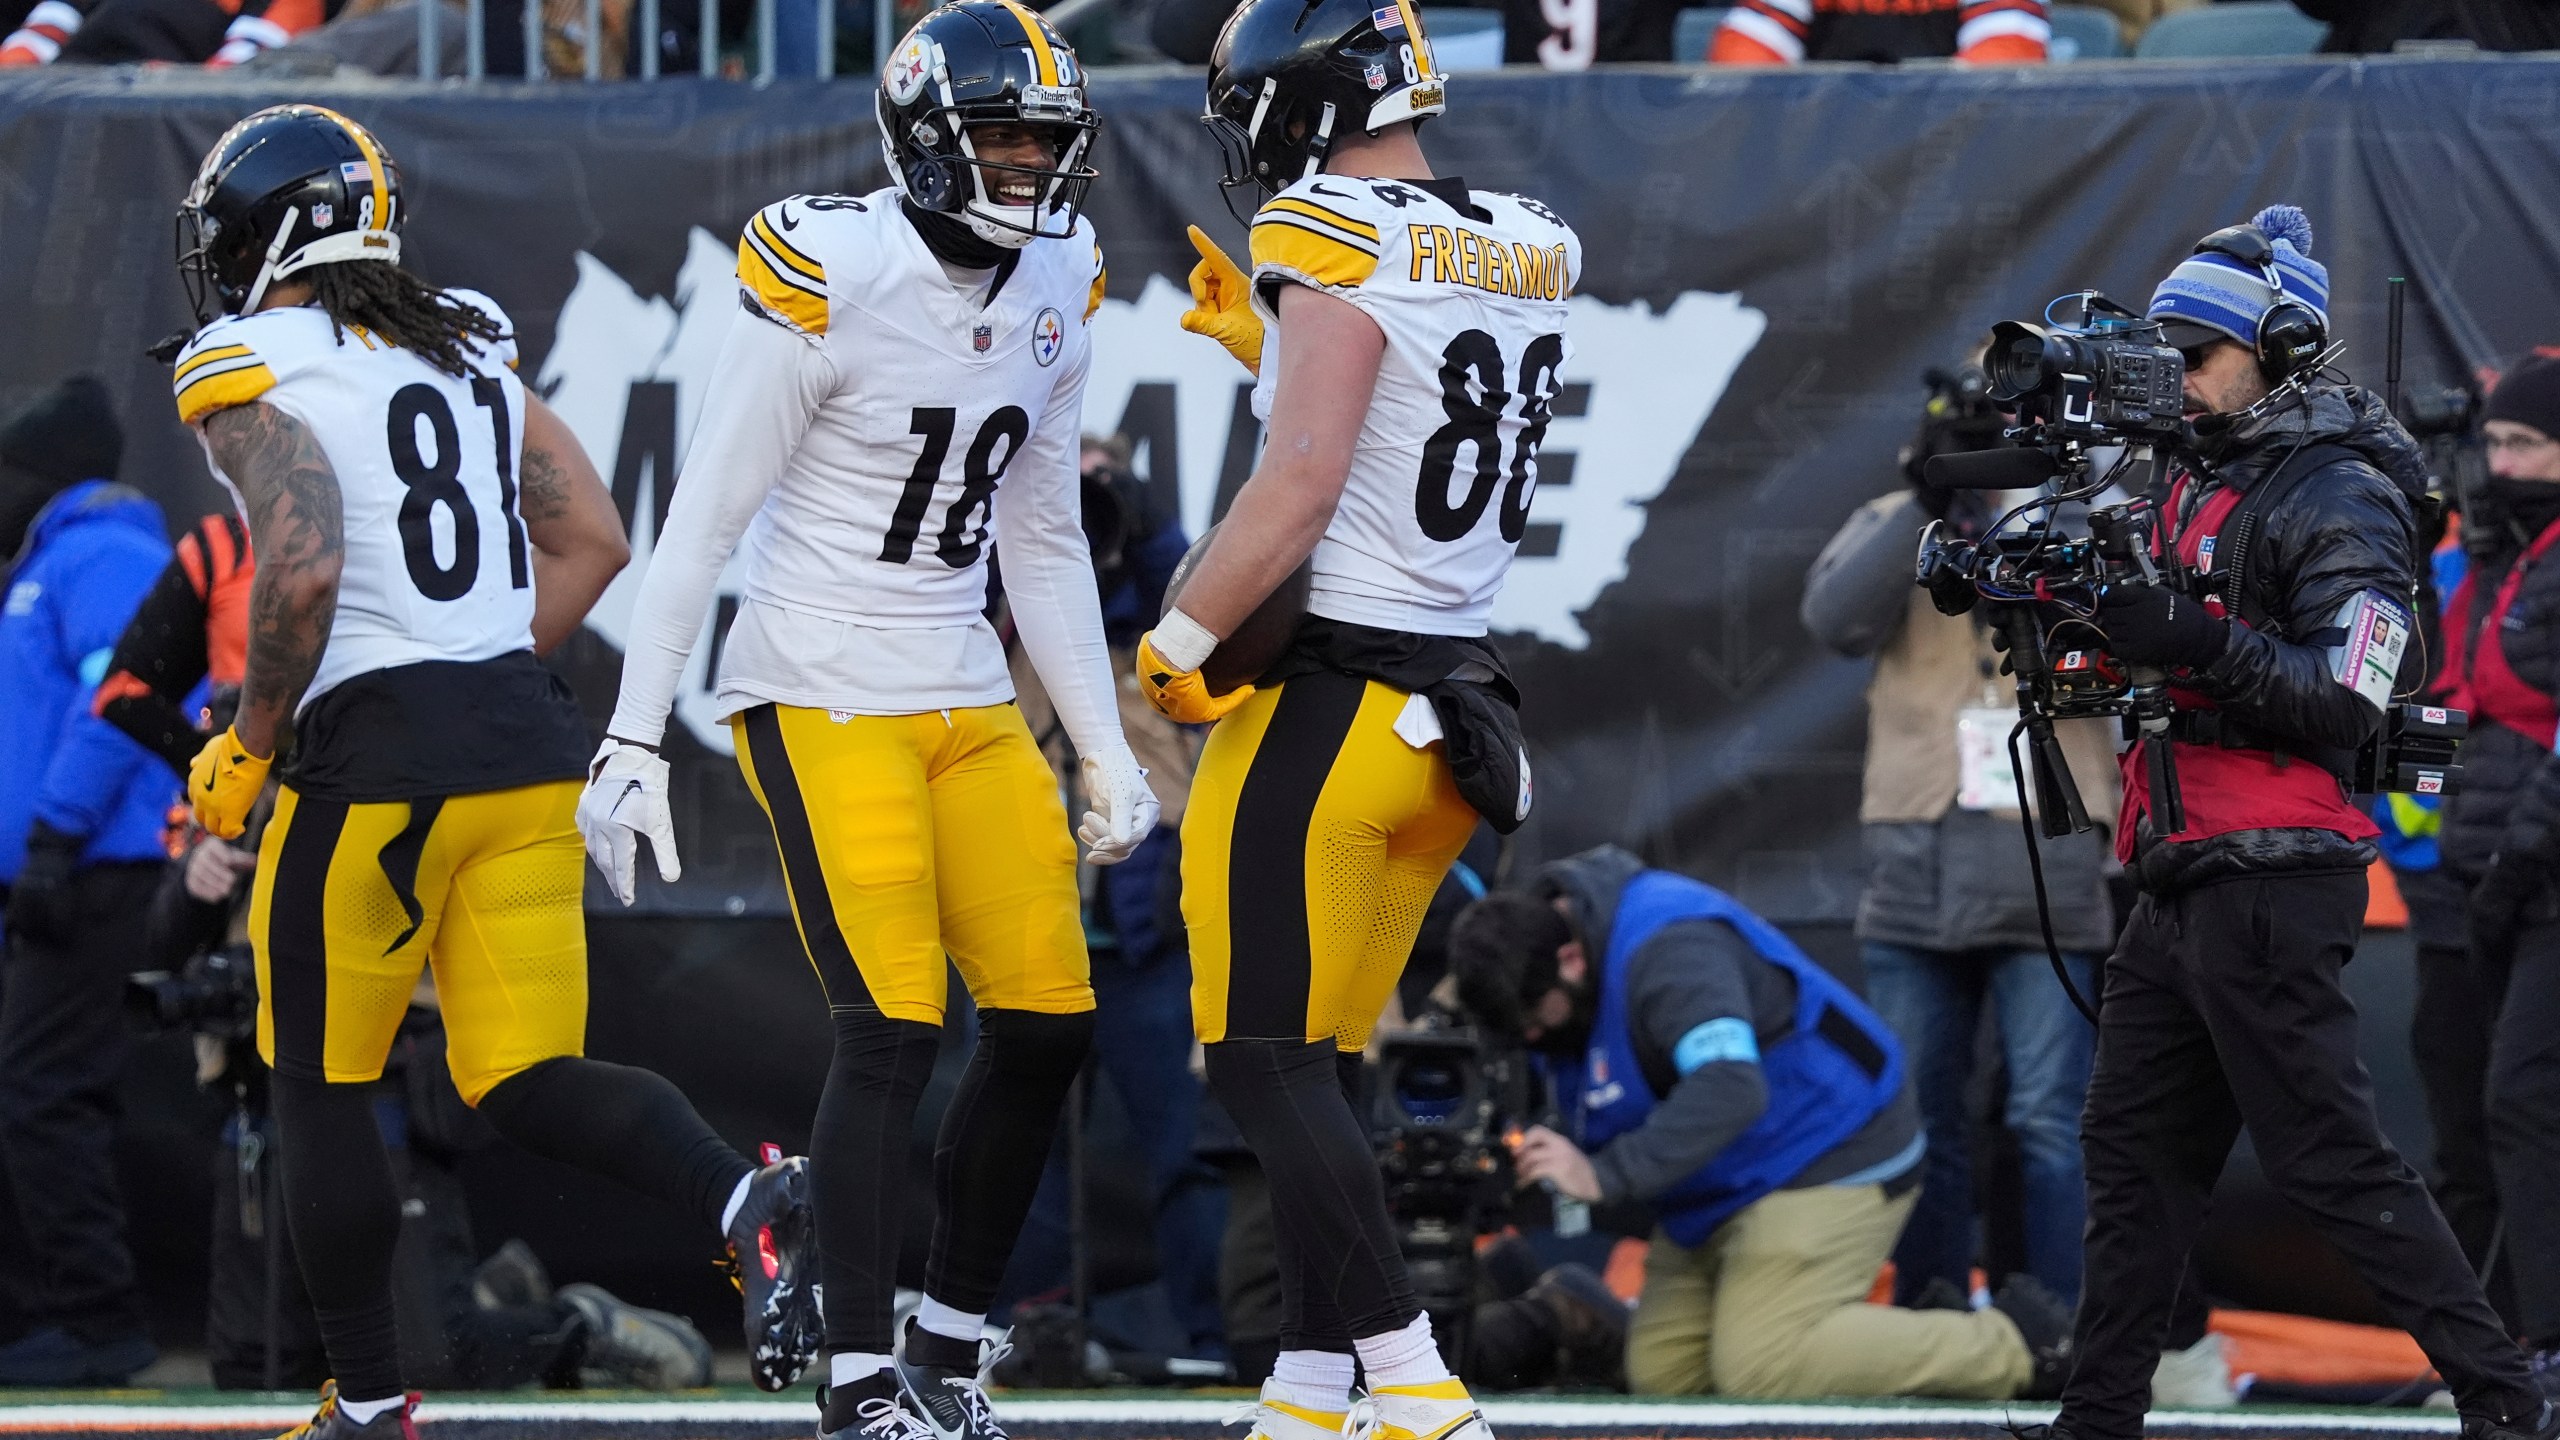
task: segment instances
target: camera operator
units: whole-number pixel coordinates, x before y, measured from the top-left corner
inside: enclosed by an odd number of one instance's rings
[[[2328,379],[2328,280],[2301,210],[2282,205],[2207,238],[2159,285],[2148,310],[2185,361],[2184,395],[2200,458],[2173,463],[2162,541],[2197,578],[2191,594],[2155,584],[2110,586],[2095,615],[2118,661],[2173,672],[2170,726],[2186,826],[2168,835],[2155,828],[2147,738],[2127,752],[2117,846],[2143,892],[2107,969],[2096,1064],[2083,1129],[2090,1216],[2076,1366],[2053,1430],[2077,1440],[2136,1440],[2185,1263],[2230,1148],[2245,1122],[2270,1179],[2353,1264],[2449,1384],[2472,1440],[2560,1433],[2423,1183],[2381,1135],[2340,974],[2359,938],[2376,827],[2347,794],[2354,752],[2380,732],[2412,618],[2414,517],[2427,477],[2415,444],[2372,394]]]
[[[1659,1217],[1628,1338],[1627,1377],[1634,1391],[1766,1397],[1920,1395],[1998,1399],[2054,1390],[2067,1356],[2068,1314],[2031,1277],[2013,1277],[1992,1310],[1915,1310],[1862,1303],[1910,1213],[1925,1147],[1897,1039],[1877,1015],[1771,926],[1716,890],[1605,846],[1543,867],[1530,894],[1496,891],[1469,908],[1452,928],[1451,968],[1462,1003],[1491,1034],[1513,1036],[1541,1054],[1572,1136],[1534,1126],[1517,1148],[1517,1176],[1586,1203],[1645,1202]]]
[[[1929,409],[1902,466],[1910,488],[1862,506],[1825,548],[1808,575],[1801,616],[1814,637],[1843,655],[1874,656],[1860,818],[1869,873],[1856,917],[1871,1002],[1904,1042],[1929,1143],[1923,1189],[1894,1254],[1898,1304],[1963,1301],[1977,1254],[1971,1104],[1978,1032],[1990,1011],[2008,1084],[2001,1120],[2016,1139],[2020,1161],[2024,1268],[2067,1306],[2078,1300],[2085,1215],[2078,1124],[2091,1064],[2092,1035],[2048,969],[2036,888],[2002,740],[2017,717],[1984,607],[1948,616],[1911,584],[1913,544],[1932,518],[1963,540],[1979,540],[1995,516],[1991,493],[1932,486],[1923,467],[1935,456],[1983,451],[2000,442],[2005,427],[1978,364],[1929,374]],[[2083,990],[2114,934],[2103,836],[2087,832],[2045,842],[2041,861],[2059,947]],[[2091,813],[2111,811],[2116,798],[2114,727],[2094,717],[2056,726]]]
[[[2547,560],[2560,532],[2560,360],[2537,355],[2516,366],[2490,393],[2484,412],[2489,474],[2464,530],[2476,567],[2454,593],[2448,612],[2452,704],[2471,712],[2463,790],[2447,803],[2439,842],[2445,867],[2469,887],[2470,993],[2481,1007],[2471,1018],[2485,1046],[2481,1093],[2463,1096],[2483,1125],[2519,1325],[2541,1373],[2560,1358],[2560,1215],[2551,1202],[2560,1183],[2560,903],[2551,883],[2560,870],[2560,767],[2551,750],[2560,721],[2560,565]]]

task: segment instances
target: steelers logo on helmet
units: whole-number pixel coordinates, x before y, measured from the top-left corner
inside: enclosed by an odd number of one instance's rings
[[[177,218],[177,263],[199,323],[254,310],[272,285],[312,266],[351,261],[399,262],[404,211],[398,168],[367,128],[333,110],[303,103],[259,110],[232,127],[205,156]]]
[[[1010,248],[1074,234],[1083,199],[1097,173],[1087,161],[1099,125],[1087,100],[1084,72],[1073,53],[1043,19],[1014,0],[957,0],[926,14],[906,36],[882,72],[876,108],[890,173],[910,204],[961,219],[983,240]]]
[[[1226,157],[1225,187],[1232,207],[1237,190],[1253,185],[1272,196],[1321,170],[1335,138],[1352,127],[1373,135],[1390,124],[1420,121],[1445,110],[1445,89],[1416,5],[1407,0],[1244,0],[1226,22],[1213,50],[1203,121],[1218,139]]]

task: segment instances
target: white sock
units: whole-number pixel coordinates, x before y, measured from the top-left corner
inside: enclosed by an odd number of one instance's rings
[[[832,1355],[829,1362],[829,1385],[834,1386],[850,1385],[888,1371],[891,1364],[891,1357],[885,1354],[840,1352]]]
[[[960,1311],[928,1295],[922,1300],[914,1318],[919,1327],[940,1336],[974,1345],[982,1338],[986,1318],[983,1312],[973,1314]]]
[[[406,1397],[396,1394],[390,1398],[368,1401],[350,1401],[342,1397],[337,1402],[337,1411],[360,1426],[402,1405]]]
[[[1280,1352],[1271,1379],[1281,1388],[1281,1398],[1288,1403],[1326,1414],[1347,1413],[1356,1366],[1352,1355],[1336,1352],[1300,1350]]]
[[[1355,1348],[1372,1388],[1428,1385],[1453,1379],[1438,1351],[1427,1314],[1419,1314],[1403,1329],[1355,1341]]]
[[[725,1234],[730,1230],[749,1193],[750,1187],[757,1171],[751,1170],[738,1181],[726,1203],[721,1218],[721,1230]]]

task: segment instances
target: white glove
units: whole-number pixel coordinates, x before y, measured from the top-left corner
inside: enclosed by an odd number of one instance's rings
[[[1161,810],[1133,753],[1124,746],[1098,755],[1084,755],[1079,764],[1088,809],[1077,828],[1076,837],[1089,851],[1086,858],[1096,865],[1113,865],[1129,857],[1157,824]]]
[[[637,841],[648,837],[661,881],[674,882],[682,873],[670,817],[668,763],[655,752],[608,736],[591,765],[589,782],[577,806],[576,821],[589,855],[617,899],[628,907],[636,896]]]

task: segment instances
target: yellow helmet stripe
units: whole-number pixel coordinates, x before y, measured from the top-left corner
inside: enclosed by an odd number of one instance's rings
[[[1036,16],[1014,0],[1001,0],[1007,10],[1011,11],[1021,23],[1033,51],[1041,84],[1053,86],[1060,84],[1058,64],[1054,52],[1047,39],[1043,25]]]
[[[1432,78],[1436,71],[1427,38],[1420,21],[1418,7],[1413,0],[1395,0],[1414,50],[1418,74],[1425,80]]]
[[[367,163],[373,192],[373,213],[377,227],[387,224],[390,218],[386,168],[378,149],[366,129],[327,107],[315,107],[339,124],[355,143]]]

